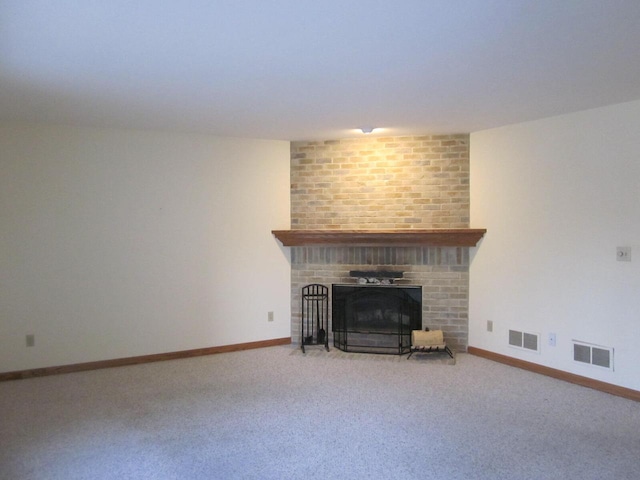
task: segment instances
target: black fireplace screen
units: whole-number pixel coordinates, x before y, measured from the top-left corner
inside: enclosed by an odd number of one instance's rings
[[[369,353],[388,353],[401,354],[410,352],[411,331],[422,328],[422,286],[376,285],[345,285],[333,284],[332,289],[332,328],[335,347],[345,351]]]

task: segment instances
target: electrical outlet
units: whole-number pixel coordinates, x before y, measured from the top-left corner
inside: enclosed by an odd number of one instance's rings
[[[35,338],[34,334],[27,334],[26,337],[26,346],[29,347],[34,347],[35,345]]]
[[[268,314],[268,320],[269,322],[273,322],[274,320],[274,313],[273,311],[269,311]]]
[[[491,320],[487,320],[487,331],[489,332],[493,332],[493,321]]]
[[[556,334],[554,333],[549,333],[548,336],[548,345],[552,347],[555,347],[556,345]]]

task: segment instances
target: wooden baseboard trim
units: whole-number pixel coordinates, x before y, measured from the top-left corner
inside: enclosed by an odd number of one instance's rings
[[[221,346],[147,355],[123,358],[90,362],[74,364],[0,373],[0,381],[6,381],[61,374],[91,370],[161,361],[188,358],[207,355],[252,349],[291,344],[291,337],[285,337],[276,339]]]
[[[640,402],[640,391],[635,390],[615,385],[574,374],[515,358],[474,347],[469,346],[466,351],[471,354],[501,363],[558,379],[590,388],[621,397]]]

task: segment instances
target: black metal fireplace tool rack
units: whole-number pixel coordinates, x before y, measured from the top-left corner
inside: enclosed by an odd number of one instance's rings
[[[312,284],[302,287],[301,348],[305,354],[305,346],[316,345],[322,345],[329,352],[328,317],[328,308],[329,298],[328,287],[320,284]]]

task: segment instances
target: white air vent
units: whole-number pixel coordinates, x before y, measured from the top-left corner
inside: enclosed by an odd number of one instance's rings
[[[573,340],[574,346],[574,361],[608,369],[613,371],[613,348],[592,344],[585,342]]]
[[[540,347],[539,334],[535,333],[526,332],[513,330],[509,330],[509,345],[514,347],[539,353]]]

